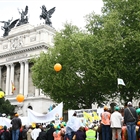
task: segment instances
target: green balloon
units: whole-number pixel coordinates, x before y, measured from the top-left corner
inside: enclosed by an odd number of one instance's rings
[[[140,109],[139,107],[136,111],[139,116],[140,114]]]

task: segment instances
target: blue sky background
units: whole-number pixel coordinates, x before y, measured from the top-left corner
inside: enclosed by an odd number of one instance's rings
[[[56,9],[52,16],[51,20],[52,22],[52,26],[57,30],[59,30],[63,28],[63,25],[66,21],[78,26],[79,27],[84,27],[85,25],[85,21],[84,16],[94,11],[97,14],[101,14],[101,8],[103,7],[103,3],[102,0],[0,0],[0,21],[7,21],[7,20],[12,18],[13,16],[13,20],[14,20],[21,17],[20,16],[17,9],[19,8],[20,10],[25,8],[26,4],[29,8],[28,15],[29,19],[29,23],[36,26],[36,25],[44,22],[44,19],[40,20],[39,16],[41,13],[41,9],[39,8],[43,5],[45,5],[47,9],[48,10],[54,7],[56,7]],[[3,32],[1,29],[0,32],[0,38],[3,34]],[[3,26],[2,22],[1,24],[0,22],[0,26]]]

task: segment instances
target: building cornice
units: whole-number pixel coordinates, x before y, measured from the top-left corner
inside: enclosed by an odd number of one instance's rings
[[[38,44],[31,46],[21,48],[16,50],[17,49],[9,51],[2,53],[0,53],[0,58],[1,58],[14,55],[19,54],[25,52],[33,51],[34,50],[38,50],[42,48],[48,49],[48,44],[44,43],[39,43],[41,44]]]

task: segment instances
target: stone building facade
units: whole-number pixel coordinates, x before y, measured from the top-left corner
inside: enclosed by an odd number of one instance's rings
[[[42,90],[41,89],[37,89],[33,84],[31,74],[31,68],[33,65],[29,60],[35,56],[39,55],[41,51],[47,52],[47,48],[53,46],[53,38],[55,34],[55,29],[49,26],[44,24],[35,26],[29,24],[25,24],[14,28],[10,31],[8,36],[0,38],[0,86],[2,89],[6,94],[5,98],[9,100],[12,104],[16,106],[16,108],[15,112],[19,113],[20,116],[27,116],[27,109],[28,107],[32,107],[34,111],[36,111],[40,113],[47,113],[48,111],[49,106],[53,104],[53,102],[50,98],[43,94]],[[25,99],[22,103],[17,102],[16,97],[19,93],[24,95]],[[16,89],[13,94],[12,91],[12,83],[13,83]]]

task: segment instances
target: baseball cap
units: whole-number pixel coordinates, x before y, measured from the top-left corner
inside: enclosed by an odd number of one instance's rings
[[[120,110],[120,109],[117,105],[115,108],[116,111]]]
[[[132,105],[132,102],[129,101],[127,104],[128,105]]]
[[[16,117],[20,116],[16,113],[15,116]]]

